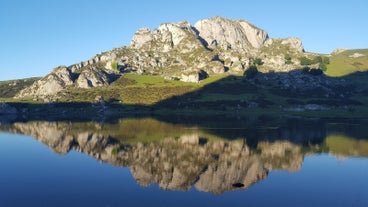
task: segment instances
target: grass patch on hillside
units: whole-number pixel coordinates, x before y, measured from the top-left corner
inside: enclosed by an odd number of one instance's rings
[[[119,103],[131,105],[152,105],[162,100],[170,98],[174,96],[180,96],[198,89],[195,83],[185,83],[180,81],[170,80],[166,80],[162,77],[158,76],[131,74],[126,74],[109,86],[98,87],[87,89],[73,88],[69,88],[69,93],[63,95],[59,101],[72,102],[93,102],[97,96],[102,96],[105,101],[118,101]]]
[[[368,49],[359,49],[355,50],[348,50],[335,55],[330,56],[330,63],[327,67],[327,71],[325,73],[330,76],[337,77],[343,76],[359,71],[367,71],[368,69]]]
[[[109,86],[97,87],[88,89],[72,88],[67,89],[69,92],[62,96],[58,101],[73,102],[71,101],[80,102],[93,102],[97,96],[102,96],[106,101],[113,100],[118,101],[123,104],[134,105],[134,104],[141,105],[152,105],[160,101],[184,95],[189,93],[193,93],[205,86],[213,84],[228,75],[214,75],[198,83],[190,83],[174,80],[167,80],[160,76],[129,74],[124,74],[123,76]],[[237,85],[233,85],[234,91],[236,86]]]

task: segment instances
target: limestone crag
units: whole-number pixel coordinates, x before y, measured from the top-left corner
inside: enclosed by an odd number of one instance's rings
[[[111,74],[109,74],[105,71],[92,66],[88,66],[88,70],[83,70],[80,74],[76,82],[77,86],[80,88],[89,88],[99,86],[105,86],[109,85],[112,80]]]
[[[73,72],[72,73],[72,69],[76,71],[78,67],[74,65],[70,67],[62,66],[57,67],[50,74],[39,80],[30,86],[20,91],[15,97],[16,98],[32,97],[39,98],[49,98],[54,96],[61,91],[67,87],[74,86],[80,88],[89,88],[99,86],[104,86],[108,85],[115,80],[120,76],[119,72],[114,71],[106,69],[102,69],[95,66],[91,63],[78,69],[82,72]]]
[[[48,96],[53,95],[64,89],[65,87],[73,84],[74,78],[72,73],[70,69],[64,66],[60,66],[56,68],[55,68],[52,72],[43,78],[39,80],[29,87],[21,91],[20,92],[16,97],[18,98],[30,96],[31,97],[36,97],[40,96],[44,97]]]
[[[276,39],[270,39],[267,32],[255,26],[244,20],[233,20],[221,17],[214,17],[201,20],[193,25],[186,21],[175,23],[163,23],[156,29],[151,30],[147,28],[139,29],[134,35],[129,46],[115,48],[110,51],[97,54],[88,60],[68,66],[60,66],[56,68],[49,74],[31,86],[23,90],[16,95],[17,98],[28,97],[46,99],[57,99],[57,94],[67,88],[88,88],[109,85],[124,73],[132,73],[158,75],[171,80],[179,80],[187,82],[197,82],[214,74],[231,73],[237,73],[244,72],[249,65],[253,64],[256,58],[262,58],[264,63],[262,71],[289,71],[299,67],[298,57],[305,51],[300,40],[296,38]],[[285,56],[292,57],[292,61],[286,64]],[[207,76],[202,76],[203,72]]]
[[[183,53],[192,51],[195,49],[202,47],[201,43],[196,37],[196,33],[188,22],[184,21],[176,24],[174,23],[168,23],[162,24],[156,29],[151,32],[148,28],[143,28],[137,31],[133,37],[131,42],[130,47],[137,49],[156,51],[167,52],[175,48],[180,50],[179,52]]]
[[[302,42],[299,38],[293,37],[288,37],[288,38],[281,39],[283,38],[274,38],[268,39],[264,42],[264,46],[267,47],[271,46],[274,44],[285,45],[289,47],[288,50],[289,48],[288,52],[300,53],[304,52],[304,45],[303,47]],[[281,49],[280,47],[279,49]]]
[[[214,17],[214,18],[199,20],[194,26],[199,34],[198,34],[206,43],[210,48],[214,48],[218,47],[224,50],[237,50],[241,52],[248,52],[254,48],[256,49],[261,48],[264,42],[268,37],[267,32],[256,27],[245,21],[240,21],[232,20],[220,17]]]

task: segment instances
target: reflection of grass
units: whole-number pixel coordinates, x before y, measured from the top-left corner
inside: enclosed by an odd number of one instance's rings
[[[112,156],[113,155],[117,155],[118,151],[119,151],[119,147],[114,147],[111,151]]]
[[[333,134],[331,135],[330,135],[326,138],[325,142],[330,152],[337,155],[346,156],[368,156],[368,140],[358,140],[347,137],[343,135],[337,134]]]
[[[190,127],[179,124],[173,124],[156,120],[152,118],[141,118],[137,119],[133,118],[128,119],[122,119],[117,123],[105,123],[102,125],[91,122],[75,122],[71,123],[65,122],[59,122],[54,126],[60,129],[68,129],[71,135],[78,137],[77,134],[86,132],[106,135],[106,137],[111,137],[123,143],[133,143],[142,142],[146,143],[159,141],[168,138],[178,138],[184,135],[192,135],[194,134],[209,141],[212,140],[224,140],[228,138],[222,137],[207,130]],[[44,124],[45,122],[34,121],[28,123],[36,126]],[[118,152],[119,148],[117,147],[112,149],[111,153],[114,154]]]

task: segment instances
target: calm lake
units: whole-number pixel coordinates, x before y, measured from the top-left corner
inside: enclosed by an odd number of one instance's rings
[[[136,206],[284,206],[347,206],[368,207],[368,121],[268,118],[232,118],[218,117],[199,120],[189,119],[146,118],[128,118],[110,121],[24,121],[0,122],[0,207],[27,206],[86,206],[95,207]]]

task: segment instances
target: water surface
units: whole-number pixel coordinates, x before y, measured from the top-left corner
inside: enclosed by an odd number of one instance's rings
[[[337,123],[333,121],[307,120],[294,120],[279,122],[259,120],[238,120],[233,122],[221,120],[201,122],[186,121],[161,121],[151,118],[123,119],[108,123],[82,122],[52,122],[40,121],[18,122],[0,125],[0,167],[0,206],[368,206],[368,158],[368,139],[364,123]]]

